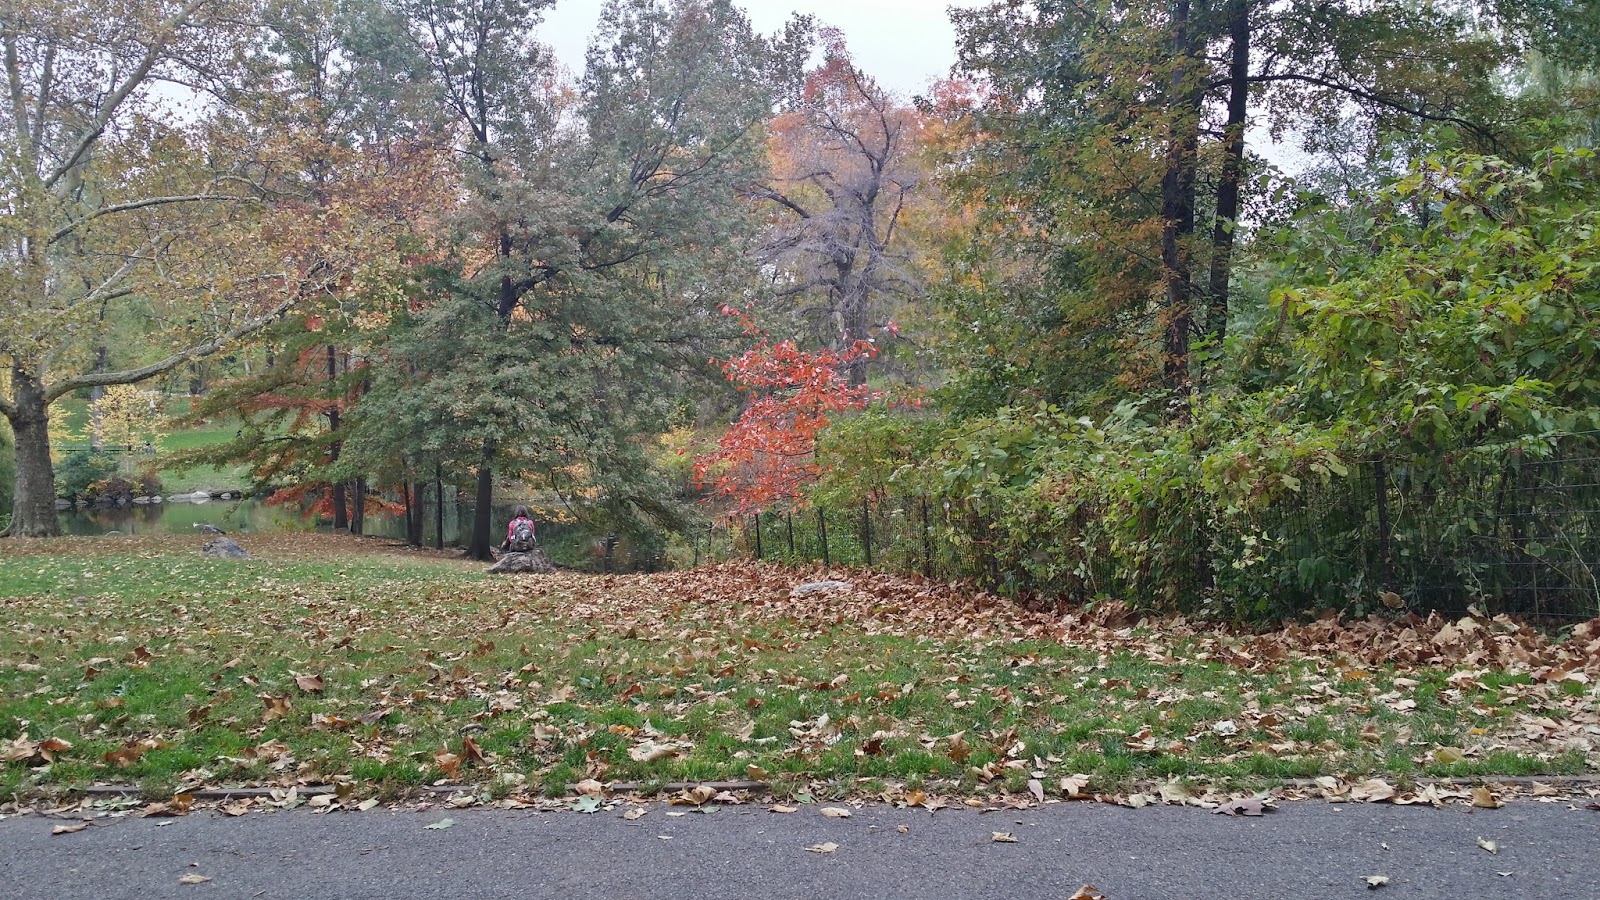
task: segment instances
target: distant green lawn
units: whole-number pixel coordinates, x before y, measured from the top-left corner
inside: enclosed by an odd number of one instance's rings
[[[260,559],[234,563],[200,558],[195,536],[0,541],[0,753],[27,756],[29,743],[54,738],[72,745],[47,765],[39,755],[0,764],[0,794],[28,793],[105,781],[142,784],[153,797],[187,786],[355,780],[361,793],[392,793],[440,779],[559,794],[583,778],[640,782],[758,778],[784,797],[1030,795],[1030,779],[1057,797],[1073,775],[1073,791],[1254,790],[1294,777],[1387,778],[1402,788],[1418,775],[1525,775],[1595,771],[1583,723],[1593,713],[1593,686],[1577,680],[1536,682],[1527,671],[1362,663],[1307,646],[1270,661],[1246,642],[1160,618],[1136,627],[1063,622],[938,585],[855,572],[856,590],[793,599],[790,587],[821,574],[745,564],[649,576],[486,577],[480,567],[441,555],[399,552],[386,542],[328,535],[252,535],[241,539]]]
[[[156,460],[166,494],[186,492],[202,488],[218,490],[241,490],[249,484],[247,467],[202,465],[178,466],[170,462],[171,453],[216,445],[233,439],[239,424],[231,418],[210,419],[204,426],[174,431],[166,435],[158,442]],[[52,443],[57,447],[87,445],[89,430],[89,402],[81,399],[67,398],[57,402],[65,410],[68,427],[74,436],[56,436]],[[185,397],[168,397],[164,402],[165,411],[171,419],[187,414],[191,400]],[[149,457],[137,456],[129,463],[133,466],[146,461]]]

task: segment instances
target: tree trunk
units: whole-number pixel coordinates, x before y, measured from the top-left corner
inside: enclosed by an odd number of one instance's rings
[[[1232,47],[1229,74],[1229,96],[1225,134],[1224,158],[1217,189],[1207,317],[1207,328],[1218,353],[1227,334],[1229,310],[1232,252],[1235,243],[1248,112],[1250,23],[1248,0],[1229,0],[1227,14]]]
[[[472,534],[467,554],[470,558],[481,561],[492,561],[490,534],[492,517],[493,483],[491,462],[492,452],[490,448],[486,446],[483,462],[478,471],[477,486]]]
[[[1190,34],[1190,0],[1177,0],[1173,15],[1174,68],[1169,87],[1168,110],[1171,119],[1166,156],[1166,167],[1161,186],[1162,250],[1165,309],[1163,344],[1163,382],[1176,398],[1186,397],[1190,390],[1189,343],[1195,322],[1188,242],[1195,230],[1195,159],[1198,143],[1199,113],[1203,97],[1195,70],[1194,49]]]
[[[443,550],[444,514],[444,498],[442,480],[442,466],[436,462],[435,471],[435,525],[436,529],[435,540],[435,549]]]
[[[333,526],[335,530],[346,530],[350,527],[346,495],[346,485],[342,482],[335,482],[331,485],[334,521]],[[331,343],[326,349],[327,371],[330,389],[337,377],[337,350]],[[327,412],[330,433],[339,430],[341,420],[339,407],[335,404]],[[335,440],[330,446],[330,463],[336,463],[340,457],[343,443]]]
[[[365,479],[357,477],[354,487],[354,496],[351,513],[351,532],[358,535],[364,534],[365,503],[367,491]]]
[[[10,420],[15,440],[16,472],[13,516],[9,534],[22,537],[49,537],[61,534],[55,504],[53,467],[49,451],[48,406],[44,399],[43,385],[39,381],[17,369],[13,369],[12,376],[16,413]]]

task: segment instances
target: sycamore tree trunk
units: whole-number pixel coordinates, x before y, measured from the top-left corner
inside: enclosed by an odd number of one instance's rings
[[[42,383],[20,370],[13,368],[14,414],[8,416],[14,435],[16,460],[15,498],[9,534],[22,537],[47,537],[60,535],[60,528],[55,507],[53,467],[49,449],[48,410]]]

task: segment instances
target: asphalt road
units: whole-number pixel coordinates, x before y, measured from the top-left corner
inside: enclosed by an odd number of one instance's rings
[[[1091,883],[1110,900],[1229,898],[1600,898],[1600,813],[1577,805],[1523,801],[1493,811],[1293,802],[1264,818],[1231,818],[1192,808],[1152,807],[1139,810],[1083,803],[987,814],[965,809],[927,813],[868,806],[847,819],[824,818],[814,806],[786,816],[752,805],[670,818],[662,804],[632,822],[616,811],[590,815],[472,810],[316,814],[303,810],[229,818],[207,811],[175,819],[125,819],[70,834],[50,835],[58,820],[27,816],[0,820],[0,897],[17,898],[405,898],[607,898],[611,900],[743,898],[1004,898],[1008,900],[1064,900]],[[1389,883],[1373,891],[1365,886],[1368,875],[1388,875]],[[805,850],[826,841],[839,845],[828,855]],[[210,876],[204,884],[179,884],[186,873]],[[991,841],[996,830],[1015,834],[1016,844]],[[456,824],[442,831],[423,828],[448,816]],[[1477,846],[1480,837],[1498,844],[1495,855]]]

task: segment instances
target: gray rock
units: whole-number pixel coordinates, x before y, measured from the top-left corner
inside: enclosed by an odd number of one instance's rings
[[[537,548],[526,552],[510,552],[501,557],[488,571],[492,573],[533,573],[544,574],[553,573],[555,569],[542,550]]]
[[[205,523],[194,523],[192,527],[197,531],[203,534],[218,535],[227,534],[223,530],[213,525]]]
[[[790,597],[802,597],[817,593],[822,593],[834,590],[853,588],[851,583],[835,580],[824,580],[805,584],[798,586],[791,591]]]
[[[201,548],[202,554],[210,557],[228,559],[251,559],[250,554],[236,542],[226,537],[218,537],[205,543]]]

